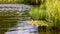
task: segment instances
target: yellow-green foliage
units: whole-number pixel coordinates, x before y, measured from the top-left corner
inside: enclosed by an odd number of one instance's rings
[[[57,25],[60,26],[59,23],[60,25],[60,1],[58,0],[46,0],[46,9],[47,7],[46,14],[46,18],[47,20],[52,22],[56,27]]]
[[[45,18],[45,14],[46,6],[45,5],[41,5],[40,7],[37,6],[32,8],[31,12],[30,10],[30,15],[32,18],[33,19],[37,20],[41,19],[41,20]]]
[[[0,3],[21,3],[25,0],[0,0]]]
[[[55,27],[56,26],[60,26],[60,1],[58,0],[45,0],[45,3],[41,4],[38,9],[37,7],[36,7],[32,9],[32,11],[30,13],[32,18],[35,19],[42,19],[40,20],[44,19],[49,22],[53,23]]]
[[[47,22],[42,20],[32,20],[31,19],[30,24],[35,25],[38,27],[39,26],[49,26]]]
[[[46,12],[46,6],[44,5],[40,5],[39,10],[39,19],[44,20],[45,20]]]
[[[34,19],[38,20],[39,18],[39,7],[35,6],[37,7],[33,7],[30,12],[30,15],[32,19]]]

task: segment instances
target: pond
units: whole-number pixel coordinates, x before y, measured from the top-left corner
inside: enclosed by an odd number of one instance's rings
[[[57,34],[56,32],[58,31],[52,30],[48,30],[51,28],[47,28],[47,31],[45,32],[44,33],[42,29],[39,30],[42,30],[38,33],[38,28],[34,25],[29,24],[31,19],[29,15],[28,16],[29,12],[28,14],[29,10],[33,7],[31,5],[19,4],[0,4],[0,17],[1,15],[0,20],[0,34]],[[58,34],[59,34],[60,34],[59,32]]]
[[[30,16],[29,18],[28,13],[31,8],[31,6],[30,5],[20,4],[0,4],[0,8],[1,6],[0,11],[0,17],[1,15],[0,20],[1,20],[0,23],[1,21],[0,26],[1,26],[0,29],[0,34],[38,34],[38,29],[37,31],[38,28],[34,25],[29,24],[30,22]]]

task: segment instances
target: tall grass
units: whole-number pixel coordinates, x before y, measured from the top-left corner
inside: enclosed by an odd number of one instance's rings
[[[37,7],[32,8],[32,10],[30,11],[30,16],[31,16],[32,20],[34,20],[32,21],[32,24],[38,25],[37,26],[41,26],[42,25],[43,26],[43,24],[47,24],[47,25],[44,25],[44,26],[47,26],[48,25],[48,27],[46,28],[46,33],[45,32],[42,32],[42,33],[40,32],[42,34],[44,33],[44,34],[57,34],[57,31],[56,31],[57,29],[54,30],[52,27],[60,27],[60,1],[59,0],[45,0],[46,2],[40,5],[38,9],[38,6]],[[41,25],[40,23],[42,23]],[[42,22],[41,22],[42,19]],[[43,23],[42,22],[43,22]],[[50,24],[49,24],[50,23]]]
[[[60,15],[60,1],[56,0],[49,0],[51,1],[47,0],[46,3],[46,9],[47,7],[46,14],[46,18],[54,24],[54,26],[60,26],[59,24],[60,22],[60,17],[59,19]]]
[[[37,6],[31,9],[33,10],[30,11],[30,15],[32,19],[37,20],[45,20],[51,23],[55,26],[60,26],[59,23],[60,25],[60,1],[56,0],[45,0],[47,1],[39,6],[40,7]]]

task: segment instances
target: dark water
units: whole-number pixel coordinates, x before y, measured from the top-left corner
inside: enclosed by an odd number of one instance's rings
[[[0,4],[0,8],[1,6],[0,11],[0,21],[1,19],[0,23],[0,27],[1,25],[0,30],[0,34],[38,34],[37,31],[37,27],[33,26],[35,25],[30,25],[28,24],[30,20],[30,18],[28,14],[30,13],[28,13],[31,8],[31,6],[22,4]]]
[[[20,24],[22,20],[23,21],[30,20],[30,16],[29,18],[28,13],[31,8],[31,6],[23,4],[0,4],[0,8],[1,6],[0,11],[0,34],[3,34],[8,31],[9,28],[14,27],[12,28],[17,27],[18,23]]]
[[[60,34],[60,29],[56,27],[52,28],[52,26],[50,27],[46,27],[45,31],[42,27],[38,29],[39,33],[40,34]]]

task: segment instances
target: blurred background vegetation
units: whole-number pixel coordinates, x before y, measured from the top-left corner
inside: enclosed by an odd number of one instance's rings
[[[34,24],[38,26],[38,30],[40,30],[40,28],[42,28],[43,29],[43,32],[45,30],[46,31],[47,30],[47,33],[46,34],[60,34],[56,32],[60,32],[60,1],[59,0],[41,0],[40,2],[41,2],[40,4],[32,8],[30,12],[30,16],[31,16],[31,18],[33,19],[32,24]],[[51,32],[54,32],[54,33],[51,33]],[[40,22],[41,20],[42,22]],[[50,31],[50,33],[48,33]],[[47,24],[45,25],[45,24]],[[42,23],[43,22],[43,23]],[[42,24],[41,23],[42,23]],[[44,24],[44,25],[43,25]],[[41,27],[42,26],[42,27]],[[49,30],[49,31],[48,30]]]
[[[31,19],[31,24],[36,25],[38,28],[38,30],[41,34],[41,32],[44,33],[42,31],[46,32],[46,34],[60,34],[56,32],[60,31],[60,0],[0,0],[0,3],[4,3],[2,4],[7,3],[14,3],[12,4],[20,3],[18,4],[23,3],[21,4],[25,3],[23,4],[28,4],[33,6],[34,7],[30,10],[29,15],[30,16],[32,20]],[[3,18],[3,16],[1,17],[0,18],[0,19]],[[5,19],[7,18],[4,18],[4,20]],[[1,14],[1,13],[0,12],[0,14]],[[5,13],[4,14],[5,16]],[[10,13],[9,12],[9,14],[10,14]],[[3,22],[2,21],[2,23],[3,23]],[[40,30],[41,29],[43,30]],[[45,30],[46,31],[44,31],[44,30]],[[51,33],[52,32],[54,33]],[[3,19],[2,19],[2,20],[3,20]]]

